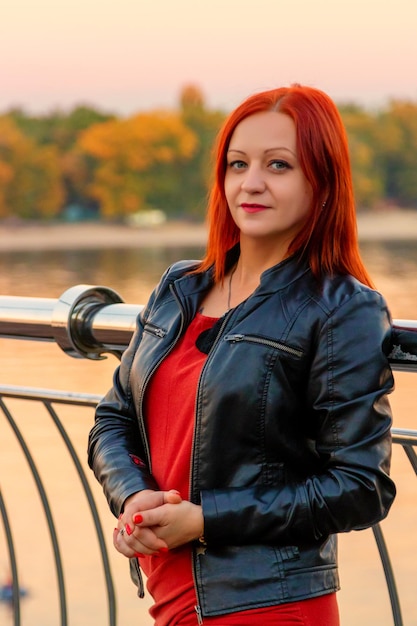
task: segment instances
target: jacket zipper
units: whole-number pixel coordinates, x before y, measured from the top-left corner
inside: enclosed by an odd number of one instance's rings
[[[198,381],[196,397],[195,406],[195,415],[197,418],[197,407],[198,399],[200,388],[201,380],[205,369],[212,353],[219,342],[220,338],[225,327],[233,311],[228,311],[225,315],[216,337],[209,352],[206,360],[203,367]],[[193,468],[191,463],[190,472],[190,478],[191,494],[194,499],[193,486],[193,476],[192,474]],[[195,431],[194,429],[192,444],[192,460],[194,460],[195,446]]]
[[[189,480],[190,486],[190,498],[192,502],[196,500],[194,493],[193,471],[195,451],[195,437],[197,425],[197,406],[202,376],[208,361],[216,346],[218,344],[223,331],[233,311],[230,311],[225,315],[215,340],[211,348],[201,372],[198,383],[197,388],[195,407],[195,413],[196,421],[193,435],[191,455],[190,476]],[[192,565],[192,572],[196,594],[199,604],[200,600],[196,578],[194,555],[192,551],[191,555]],[[203,618],[200,604],[194,606],[197,617],[198,624],[199,626],[203,624]]]
[[[268,339],[249,335],[241,334],[232,334],[230,335],[226,335],[224,339],[232,343],[235,343],[243,341],[265,345],[274,348],[291,355],[299,358],[303,356],[303,351],[290,347],[283,343]]]
[[[181,316],[181,322],[179,332],[169,348],[158,360],[150,371],[142,386],[141,393],[139,400],[139,407],[140,411],[139,418],[140,427],[147,457],[147,462],[150,474],[152,474],[152,464],[150,456],[149,443],[147,438],[142,409],[145,392],[148,383],[151,377],[165,357],[170,353],[176,344],[181,334],[184,324],[184,314],[182,306],[171,285],[170,288],[174,294],[175,298],[179,305]],[[166,331],[148,322],[144,325],[144,332],[147,325],[148,327],[148,331],[161,338],[162,338],[166,335]]]
[[[149,322],[147,322],[144,327],[144,332],[148,332],[160,338],[161,338],[165,337],[166,333],[166,331],[159,327]]]

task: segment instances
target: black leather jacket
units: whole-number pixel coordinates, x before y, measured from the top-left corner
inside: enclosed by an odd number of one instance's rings
[[[307,266],[295,256],[264,272],[259,288],[244,302],[226,314],[202,372],[198,387],[192,457],[191,500],[203,506],[207,549],[194,548],[194,580],[203,617],[317,596],[339,589],[335,534],[371,526],[386,516],[396,493],[389,474],[391,448],[391,414],[386,394],[392,390],[393,378],[386,356],[390,350],[391,320],[382,296],[348,276],[325,277],[319,286]],[[196,313],[203,295],[211,284],[211,273],[187,275],[196,262],[180,262],[168,269],[139,318],[136,331],[115,375],[114,385],[98,408],[89,443],[89,462],[102,486],[114,515],[118,516],[128,495],[146,488],[158,489],[154,481],[142,411],[142,402],[148,381],[163,358],[167,355]]]

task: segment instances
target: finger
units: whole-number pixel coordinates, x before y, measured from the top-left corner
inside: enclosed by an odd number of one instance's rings
[[[126,556],[130,557],[130,550],[126,543],[123,539],[124,535],[125,534],[120,532],[125,529],[114,528],[113,533],[113,544],[117,551]]]
[[[113,532],[113,544],[117,551],[130,558],[135,556],[139,553],[146,555],[155,555],[159,553],[163,553],[168,551],[168,547],[166,543],[163,539],[158,538],[152,530],[147,528],[142,529],[135,535],[126,533],[125,528],[115,528]]]
[[[164,503],[175,504],[179,504],[182,500],[181,496],[179,491],[175,490],[170,490],[165,492],[164,493]]]
[[[163,492],[160,491],[144,490],[134,494],[128,498],[126,500],[124,504],[124,519],[129,519],[134,512],[144,509],[153,508],[162,504],[164,499]]]
[[[168,551],[168,547],[165,541],[157,536],[151,528],[147,528],[139,529],[139,527],[129,539],[129,545],[134,551],[148,555],[158,553],[163,553]]]
[[[169,510],[170,504],[166,504],[149,510],[141,511],[141,513],[134,516],[134,520],[137,528],[141,528],[141,529],[159,526],[166,526],[169,522]]]

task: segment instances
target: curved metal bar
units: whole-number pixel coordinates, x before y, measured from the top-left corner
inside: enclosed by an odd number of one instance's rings
[[[414,449],[410,446],[403,446],[403,448],[417,476],[417,455]]]
[[[376,524],[372,528],[383,567],[391,604],[392,612],[395,626],[403,626],[403,622],[400,605],[398,593],[396,585],[395,578],[384,537],[380,525]]]
[[[372,528],[383,568],[389,594],[394,621],[395,626],[403,626],[399,597],[396,585],[394,573],[389,556],[388,550],[385,541],[380,524],[375,524]],[[392,437],[393,443],[400,444],[403,448],[416,474],[417,474],[417,456],[413,446],[417,446],[417,431],[413,430],[392,428]]]
[[[415,430],[396,428],[392,428],[392,438],[394,443],[398,443],[402,445],[417,446],[417,431]]]
[[[67,626],[68,622],[67,615],[67,606],[64,579],[62,562],[56,529],[48,499],[39,473],[33,458],[19,428],[13,418],[2,398],[0,396],[0,406],[4,413],[18,440],[29,465],[37,487],[43,506],[53,547],[57,578],[60,602],[61,618],[61,626]]]
[[[21,622],[20,605],[20,589],[16,556],[12,534],[11,527],[2,494],[0,489],[0,511],[4,526],[10,560],[11,576],[12,596],[11,601],[13,606],[14,626],[20,626]]]
[[[101,556],[106,580],[107,594],[109,609],[109,622],[110,626],[116,626],[116,599],[109,559],[101,523],[94,498],[77,453],[74,448],[66,430],[63,425],[56,412],[48,401],[44,401],[44,405],[48,411],[58,430],[62,438],[73,461],[82,484],[92,514],[99,543]]]
[[[85,406],[93,408],[102,397],[98,395],[64,392],[34,388],[24,388],[13,386],[0,385],[0,402],[7,417],[11,420],[10,414],[1,399],[4,396],[22,399],[37,400],[42,402],[59,430],[76,467],[85,491],[93,516],[100,545],[102,559],[106,577],[109,603],[110,626],[116,626],[116,610],[114,598],[114,590],[110,570],[109,562],[102,529],[94,499],[79,458],[70,441],[68,435],[52,405],[53,403]],[[403,626],[399,599],[393,570],[390,560],[387,547],[380,526],[376,525],[373,530],[385,576],[387,586],[389,593],[391,605],[395,626]],[[412,466],[417,474],[417,456],[414,449],[417,445],[417,430],[392,428],[393,442],[402,446],[406,453]]]
[[[54,299],[0,296],[0,337],[16,338],[33,340],[54,341],[69,355],[77,358],[102,359],[104,354],[109,353],[119,358],[131,339],[138,316],[144,305],[130,305],[124,304],[119,294],[108,287],[81,284],[70,288],[61,295],[58,300]],[[400,371],[417,371],[417,320],[394,320],[389,359],[393,369]]]
[[[412,430],[404,429],[393,428],[392,433],[393,443],[398,443],[402,446],[415,473],[417,476],[417,455],[415,449],[417,446],[417,432]]]

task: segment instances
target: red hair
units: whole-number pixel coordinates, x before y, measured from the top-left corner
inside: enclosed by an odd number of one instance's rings
[[[351,274],[365,284],[372,286],[372,282],[361,260],[358,243],[356,216],[347,135],[339,113],[333,101],[323,91],[297,84],[255,94],[248,98],[229,115],[219,133],[216,145],[214,179],[210,195],[207,214],[209,230],[206,254],[197,271],[203,271],[214,265],[215,281],[222,281],[226,272],[225,264],[227,251],[239,241],[239,230],[233,220],[226,201],[224,186],[227,163],[227,152],[234,130],[241,121],[254,114],[267,111],[276,111],[290,116],[295,123],[298,157],[303,173],[311,186],[313,195],[309,218],[290,244],[288,254],[299,252],[307,256],[313,274],[318,278],[324,274]]]

